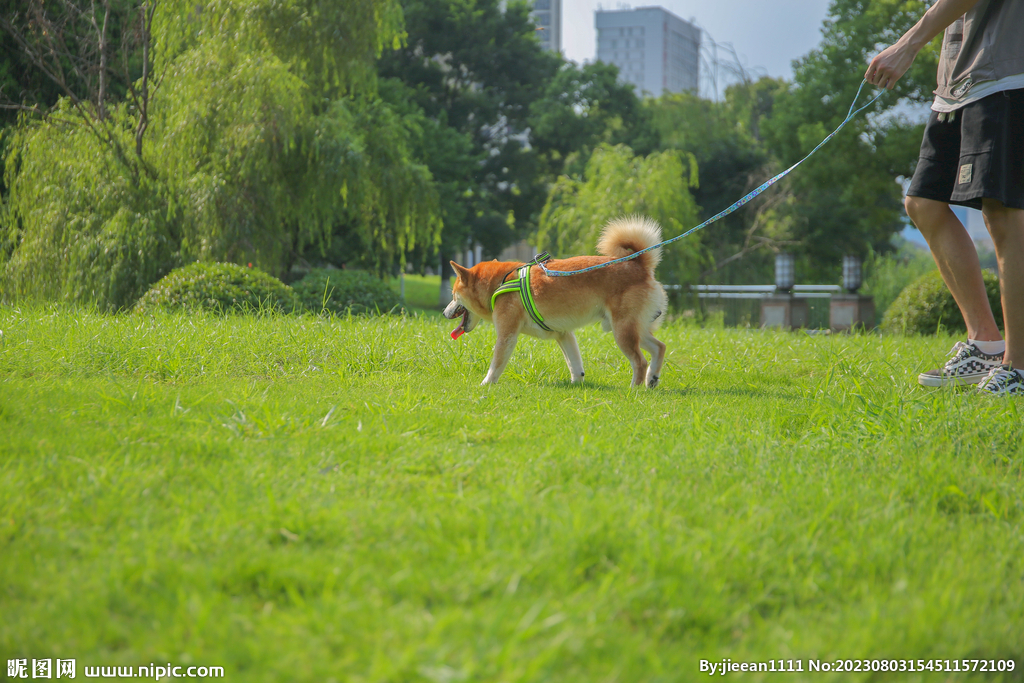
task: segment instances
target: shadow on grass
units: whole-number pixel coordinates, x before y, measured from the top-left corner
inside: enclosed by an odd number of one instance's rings
[[[790,390],[777,387],[706,387],[691,385],[680,388],[657,388],[651,391],[665,393],[687,398],[700,397],[710,398],[717,397],[735,397],[755,399],[772,399],[790,401],[805,400],[804,396]],[[633,390],[648,391],[644,388],[636,388],[586,380],[573,384],[568,379],[562,380],[537,380],[534,385],[538,387],[562,389],[570,391],[615,391],[620,392]]]
[[[627,387],[592,381],[584,379],[584,381],[574,384],[568,379],[560,380],[544,379],[533,382],[534,386],[549,388],[558,388],[573,391],[595,390],[602,391],[610,391],[627,389]]]
[[[763,399],[774,399],[790,401],[805,400],[804,396],[794,392],[775,388],[747,387],[743,388],[735,387],[722,387],[706,388],[693,386],[674,389],[667,389],[663,391],[685,397],[737,397]]]

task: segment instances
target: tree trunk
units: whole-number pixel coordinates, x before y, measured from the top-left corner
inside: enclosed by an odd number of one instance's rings
[[[107,36],[110,11],[110,5],[109,0],[104,0],[104,15],[102,27],[99,33],[98,43],[100,60],[99,71],[99,85],[97,97],[97,110],[99,119],[102,121],[106,119],[105,103],[107,84],[108,57],[107,50]]]
[[[440,306],[446,306],[452,300],[452,290],[451,277],[454,272],[450,265],[448,257],[443,251],[440,256],[440,271],[441,281],[438,302]]]
[[[139,119],[136,131],[136,154],[141,160],[143,149],[143,137],[148,127],[149,69],[149,50],[151,38],[151,31],[153,12],[152,1],[142,4],[141,20],[142,24],[142,75],[139,100]]]

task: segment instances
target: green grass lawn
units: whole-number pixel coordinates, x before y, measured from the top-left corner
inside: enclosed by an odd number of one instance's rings
[[[0,308],[0,653],[7,658],[75,658],[82,665],[196,664],[225,667],[227,681],[688,681],[700,678],[699,660],[975,658],[1016,660],[1014,674],[785,674],[783,680],[1020,680],[1024,655],[1024,452],[1020,402],[917,388],[916,373],[940,363],[951,339],[808,335],[667,325],[659,334],[670,350],[658,390],[628,390],[629,367],[609,336],[592,327],[579,333],[588,382],[573,387],[556,345],[523,338],[499,386],[481,389],[495,334],[488,325],[454,342],[447,335],[454,323],[429,316],[323,320],[310,317],[109,316],[63,310]],[[739,674],[749,681],[782,679],[763,674]]]
[[[440,311],[443,307],[439,304],[440,276],[432,276],[410,275],[406,274],[405,279],[405,303],[412,309],[421,312],[433,312]],[[391,278],[390,285],[395,292],[400,291],[400,282],[398,278]]]

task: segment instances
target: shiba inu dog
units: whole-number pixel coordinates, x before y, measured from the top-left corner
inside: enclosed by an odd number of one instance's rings
[[[573,383],[583,380],[584,369],[574,329],[600,321],[604,330],[613,332],[617,344],[631,364],[633,370],[632,385],[654,388],[658,383],[665,357],[665,345],[652,335],[667,308],[667,299],[663,288],[653,275],[661,257],[661,249],[654,249],[631,260],[578,275],[553,277],[546,275],[538,265],[492,261],[465,268],[451,261],[457,277],[453,287],[453,299],[443,312],[447,319],[461,318],[460,324],[452,333],[453,338],[473,330],[481,319],[492,321],[498,333],[491,365],[481,384],[497,383],[510,358],[520,334],[524,333],[542,339],[554,339],[562,349]],[[581,256],[545,262],[548,269],[565,271],[583,268],[631,254],[661,241],[661,229],[655,221],[635,216],[611,221],[603,231],[596,250],[603,256]],[[650,353],[649,366],[640,349]]]

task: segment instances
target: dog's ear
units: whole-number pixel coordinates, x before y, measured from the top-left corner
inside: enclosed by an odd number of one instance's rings
[[[468,282],[469,280],[468,276],[469,270],[453,261],[450,261],[450,264],[456,273],[459,278],[464,282]]]

